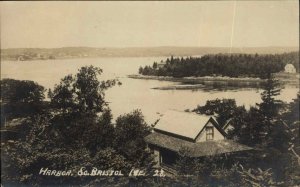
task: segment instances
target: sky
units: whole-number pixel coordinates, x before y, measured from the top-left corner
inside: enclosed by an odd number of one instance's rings
[[[98,2],[94,1],[86,2],[81,1],[45,2],[0,2],[1,24],[1,48],[51,48],[76,46],[99,47],[135,47],[168,46],[215,47],[254,47],[277,46],[299,46],[299,1],[288,1],[164,1],[128,2],[120,1],[110,2],[106,1]]]

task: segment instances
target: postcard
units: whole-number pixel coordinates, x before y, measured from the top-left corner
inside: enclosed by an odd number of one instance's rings
[[[296,186],[300,184],[299,70],[299,1],[276,1],[39,1],[1,2],[1,144],[1,186],[193,186]]]

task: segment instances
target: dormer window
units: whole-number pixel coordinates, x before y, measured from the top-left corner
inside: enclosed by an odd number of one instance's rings
[[[213,133],[214,128],[212,127],[206,127],[206,140],[213,140],[214,136],[214,131]]]

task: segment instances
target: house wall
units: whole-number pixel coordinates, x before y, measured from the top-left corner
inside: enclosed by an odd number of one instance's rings
[[[159,167],[161,163],[161,158],[159,149],[155,148],[153,148],[153,153],[155,157],[154,156],[154,160],[156,164],[156,165],[154,166]]]
[[[207,141],[206,138],[206,128],[207,126],[212,127],[213,127],[214,137],[213,141],[214,140],[224,140],[225,138],[214,125],[210,122],[208,122],[202,131],[198,136],[196,139],[196,142],[203,142]]]

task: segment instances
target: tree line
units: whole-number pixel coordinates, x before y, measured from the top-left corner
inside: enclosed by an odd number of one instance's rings
[[[166,76],[179,77],[200,76],[217,76],[240,77],[257,77],[265,79],[268,72],[275,73],[283,71],[286,64],[293,64],[299,73],[299,52],[290,52],[292,53],[274,54],[259,55],[257,54],[227,54],[205,55],[201,57],[197,57],[175,58],[172,56],[165,61],[161,61],[160,63],[154,62],[152,66],[139,67],[139,74],[145,75]]]

